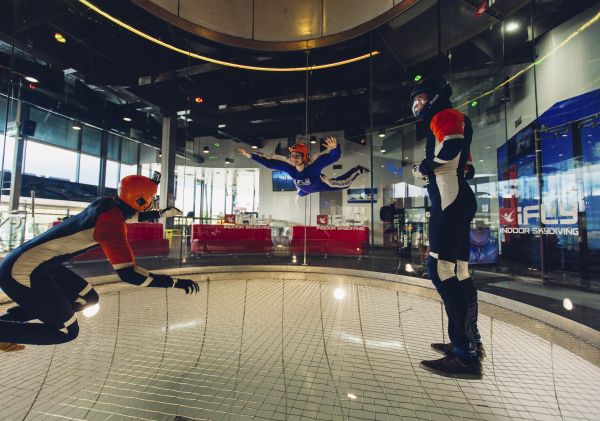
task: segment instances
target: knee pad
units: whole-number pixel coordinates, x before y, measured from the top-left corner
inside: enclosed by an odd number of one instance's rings
[[[443,260],[438,260],[437,267],[437,272],[439,277],[441,281],[445,281],[451,278],[455,277],[455,263]]]
[[[99,302],[99,297],[96,291],[90,286],[90,288],[85,290],[86,292],[84,296],[81,292],[78,298],[74,301],[73,306],[74,311],[77,312],[81,311],[86,308],[96,304]]]
[[[457,260],[456,267],[456,274],[457,278],[459,281],[463,281],[469,278],[470,276],[468,267],[468,263],[467,261]]]
[[[71,341],[77,338],[79,332],[79,328],[76,316],[74,314],[64,325],[63,327],[58,330],[65,335],[64,336],[61,341],[62,343]]]
[[[455,277],[455,263],[443,260],[438,259],[437,254],[431,252],[428,261],[428,268],[432,279],[438,278],[441,281],[445,281],[451,278]]]

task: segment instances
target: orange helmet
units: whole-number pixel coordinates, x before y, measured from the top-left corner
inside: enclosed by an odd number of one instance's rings
[[[118,196],[121,201],[137,211],[144,211],[151,205],[152,199],[157,194],[158,184],[154,179],[139,175],[130,175],[123,178],[120,182],[118,188]]]
[[[306,145],[301,143],[297,143],[288,148],[289,154],[294,153],[301,153],[302,155],[302,162],[304,163],[308,162],[308,149]]]

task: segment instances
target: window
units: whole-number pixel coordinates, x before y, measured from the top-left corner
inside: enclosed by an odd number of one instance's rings
[[[24,173],[61,179],[71,181],[76,181],[76,176],[77,152],[51,146],[29,140],[26,143]]]
[[[126,139],[122,139],[121,148],[121,162],[131,165],[136,165],[138,160],[138,143]]]
[[[121,138],[117,136],[112,134],[108,134],[108,140],[107,138],[108,143],[107,158],[110,160],[118,161],[119,159],[119,146]]]
[[[121,179],[129,175],[133,175],[137,174],[137,165],[129,165],[122,163],[121,162],[120,169],[120,173],[119,178]]]
[[[14,154],[15,140],[13,136],[6,136],[6,143],[4,149],[4,169],[10,171],[11,171],[12,166],[14,158]],[[0,141],[0,145],[1,145],[3,141]],[[3,135],[1,135],[3,139]]]
[[[83,129],[81,150],[82,152],[96,156],[100,156],[101,151],[102,135],[102,131],[88,126],[84,126]]]
[[[98,185],[100,168],[100,158],[98,157],[85,154],[81,154],[79,181],[80,183],[94,185]]]
[[[67,119],[39,109],[31,107],[30,112],[30,119],[37,122],[36,132],[34,138],[38,141],[68,149],[77,150],[78,146],[78,140],[80,132],[72,129],[72,121]]]
[[[117,188],[119,180],[119,163],[111,160],[107,160],[106,171],[106,176],[105,187],[112,188]]]

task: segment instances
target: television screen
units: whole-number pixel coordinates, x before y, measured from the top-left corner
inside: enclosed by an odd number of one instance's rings
[[[272,187],[273,191],[295,191],[297,190],[292,178],[286,173],[282,171],[272,171]]]

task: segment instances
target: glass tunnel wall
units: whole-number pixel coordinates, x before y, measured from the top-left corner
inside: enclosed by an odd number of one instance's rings
[[[174,204],[184,215],[149,233],[143,228],[130,228],[130,239],[141,266],[164,268],[185,265],[278,264],[343,267],[427,277],[429,199],[424,185],[412,176],[412,165],[423,160],[424,129],[411,120],[407,97],[390,97],[379,80],[383,57],[376,57],[332,69],[285,74],[258,73],[256,79],[286,84],[293,95],[277,104],[292,113],[305,114],[303,127],[291,127],[288,138],[270,138],[261,121],[252,121],[258,138],[257,149],[229,135],[226,125],[219,126],[219,136],[186,137],[185,153],[178,153],[175,165]],[[479,280],[538,280],[597,291],[600,286],[600,225],[599,150],[600,59],[596,40],[600,38],[600,24],[594,23],[563,46],[557,47],[598,11],[590,9],[538,37],[535,32],[538,9],[529,5],[513,17],[517,28],[495,23],[482,37],[489,43],[479,57],[467,57],[465,44],[444,45],[451,23],[441,20],[442,57],[430,57],[453,86],[453,104],[470,118],[475,132],[471,149],[477,174],[470,184],[478,199],[477,213],[471,229],[471,267]],[[4,148],[1,243],[6,251],[39,234],[59,219],[81,211],[94,196],[114,194],[120,177],[137,173],[149,176],[161,168],[161,152],[109,127],[83,126],[83,130],[72,130],[77,116],[63,116],[35,104],[23,104],[37,124],[35,135],[23,139],[22,186],[20,202],[12,209],[9,201],[10,177],[18,150],[15,134],[7,123]],[[288,147],[298,142],[306,144],[313,158],[324,152],[323,140],[334,136],[343,151],[339,160],[321,170],[326,180],[353,179],[348,188],[298,196],[294,182],[281,171],[273,171],[240,154],[237,149],[287,156]],[[339,131],[323,130],[332,125],[319,110],[325,100],[329,108],[342,101],[354,101],[353,114],[340,116]],[[0,98],[0,109],[9,108],[9,121],[14,121],[19,87],[17,83]],[[299,64],[315,64],[327,60],[317,51],[298,57]],[[184,130],[189,118],[184,112],[172,117]],[[421,71],[416,65],[409,81],[395,83],[412,85]],[[351,93],[340,88],[346,77],[354,82]],[[354,175],[358,165],[371,172]],[[398,116],[392,125],[387,115]],[[256,106],[274,107],[266,101]]]

